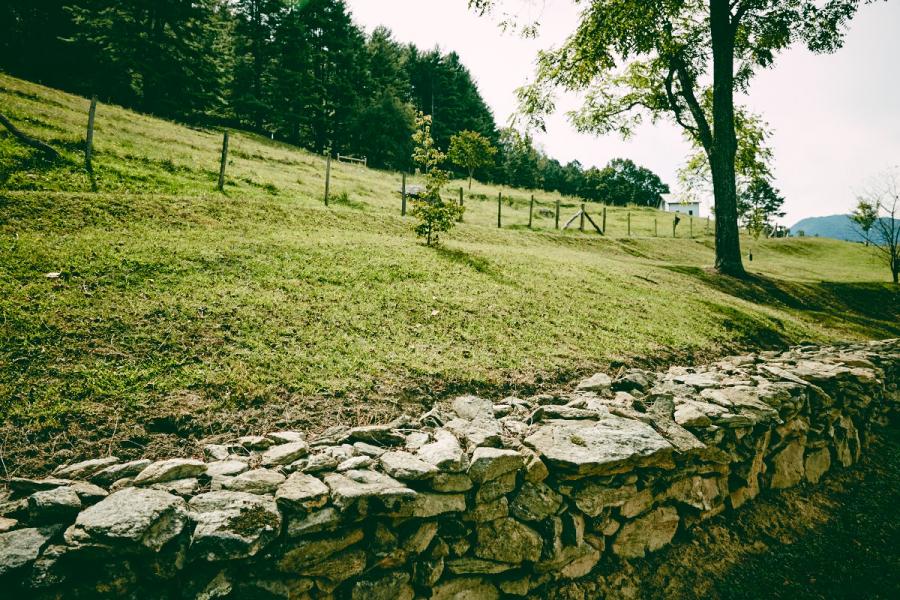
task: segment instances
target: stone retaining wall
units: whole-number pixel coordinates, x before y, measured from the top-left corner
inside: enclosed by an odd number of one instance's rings
[[[865,449],[872,430],[900,407],[900,340],[826,348],[800,347],[787,352],[734,357],[701,368],[673,368],[664,374],[635,370],[591,377],[569,394],[491,401],[473,397],[458,397],[449,408],[379,426],[333,429],[313,439],[298,432],[280,432],[206,447],[206,458],[121,462],[112,456],[61,467],[48,480],[13,479],[0,495],[0,588],[5,598],[222,598],[483,599],[545,596],[562,581],[613,574],[620,565],[660,549],[706,518],[741,507],[764,490],[818,482],[829,470],[851,466]]]

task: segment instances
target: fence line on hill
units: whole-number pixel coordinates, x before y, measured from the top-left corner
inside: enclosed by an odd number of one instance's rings
[[[601,215],[601,225],[597,224],[586,209],[586,202],[580,202],[580,209],[560,229],[560,221],[562,205],[561,200],[542,201],[531,192],[528,202],[527,228],[531,230],[535,229],[535,208],[545,207],[552,216],[554,223],[553,229],[558,231],[568,229],[575,220],[579,221],[578,231],[585,232],[585,221],[591,224],[599,235],[608,235],[607,222],[607,205],[600,205]],[[88,112],[88,119],[84,150],[84,168],[93,176],[93,149],[95,133],[95,121],[98,102],[94,95],[91,100]],[[223,193],[227,182],[227,170],[229,159],[230,132],[225,128],[222,132],[217,190]],[[418,192],[408,186],[407,175],[404,171],[401,175],[400,191],[401,199],[400,216],[406,216],[408,209],[408,199],[416,199],[421,190],[421,186],[414,186]],[[324,159],[324,206],[329,206],[331,191],[331,181],[333,173],[331,166],[332,158],[331,152],[326,152]],[[343,155],[338,153],[335,159],[341,163],[368,166],[368,158]],[[497,228],[504,228],[503,192],[499,191],[497,197]],[[625,218],[625,232],[627,237],[633,237],[632,219],[632,212],[628,211]],[[677,225],[685,216],[675,212],[672,219],[672,236],[677,237]],[[688,237],[694,239],[694,215],[688,215]],[[465,190],[461,185],[458,190],[458,206],[465,208]],[[658,216],[654,216],[652,237],[658,237]],[[710,217],[706,216],[704,232],[708,236],[710,228]],[[510,208],[514,207],[513,197],[506,195]],[[463,223],[464,219],[461,211],[458,221]],[[545,217],[549,218],[546,213],[539,213]]]

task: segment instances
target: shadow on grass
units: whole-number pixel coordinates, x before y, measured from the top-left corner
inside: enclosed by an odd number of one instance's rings
[[[437,255],[441,258],[462,266],[468,267],[481,274],[487,275],[499,283],[508,284],[513,283],[508,278],[486,259],[477,255],[471,254],[462,250],[443,246],[438,246],[434,248]]]
[[[664,266],[668,270],[695,278],[716,291],[753,303],[809,313],[820,323],[837,328],[849,328],[860,334],[872,337],[883,338],[900,336],[900,288],[889,283],[865,282],[858,283],[836,282],[798,282],[753,275],[738,279],[700,268],[684,266]],[[750,317],[732,307],[710,306],[728,318],[746,321]],[[756,333],[775,343],[781,335],[777,330],[769,331],[763,326]],[[742,327],[750,323],[737,323]]]

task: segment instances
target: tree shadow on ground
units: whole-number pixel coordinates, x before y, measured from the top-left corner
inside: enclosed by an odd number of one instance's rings
[[[810,313],[821,325],[839,328],[849,328],[862,335],[884,338],[900,336],[900,288],[889,283],[869,282],[805,282],[785,280],[757,275],[750,275],[740,279],[720,274],[714,271],[695,267],[671,265],[662,267],[671,271],[694,278],[716,291],[756,304]],[[731,311],[737,311],[732,307],[724,307]]]

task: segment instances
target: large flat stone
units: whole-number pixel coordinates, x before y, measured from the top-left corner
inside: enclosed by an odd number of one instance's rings
[[[127,488],[113,494],[91,507],[81,512],[67,534],[73,541],[84,543],[137,544],[156,551],[182,532],[188,521],[187,507],[183,499],[163,491],[139,488]]]
[[[344,473],[331,473],[325,477],[325,482],[331,490],[333,504],[342,511],[356,504],[361,513],[367,512],[370,503],[375,502],[375,509],[389,510],[396,507],[401,501],[415,497],[417,493],[403,484],[387,475],[371,471],[351,470]]]
[[[641,422],[612,415],[599,421],[550,421],[540,426],[537,432],[525,439],[525,444],[537,451],[550,466],[569,478],[576,478],[625,472],[637,467],[670,465],[673,447],[651,427]]]

